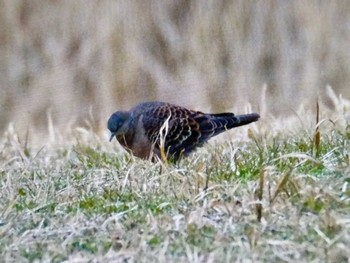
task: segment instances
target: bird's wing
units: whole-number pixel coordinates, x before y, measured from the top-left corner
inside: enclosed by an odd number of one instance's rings
[[[155,107],[151,107],[143,111],[142,115],[142,119],[146,135],[151,142],[155,142],[155,147],[159,147],[160,135],[160,131],[165,122],[167,122],[167,132],[165,138],[165,147],[169,154],[174,156],[177,158],[181,154],[187,154],[207,141],[210,137],[214,135],[218,125],[210,115],[196,111],[192,111],[182,107],[166,104]]]

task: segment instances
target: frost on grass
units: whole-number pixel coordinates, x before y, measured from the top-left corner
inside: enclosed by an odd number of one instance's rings
[[[0,257],[6,261],[14,262],[33,261],[60,262],[88,261],[103,262],[135,261],[192,262],[279,262],[283,261],[318,262],[322,261],[345,262],[349,258],[350,230],[350,134],[348,122],[340,118],[336,121],[324,121],[320,117],[318,151],[315,150],[315,139],[316,124],[306,118],[301,126],[297,118],[289,127],[278,125],[281,121],[262,121],[250,127],[223,137],[225,142],[208,144],[188,158],[175,165],[142,161],[126,154],[116,146],[88,131],[76,130],[61,144],[49,144],[34,150],[11,129],[2,137],[0,147],[0,196]]]

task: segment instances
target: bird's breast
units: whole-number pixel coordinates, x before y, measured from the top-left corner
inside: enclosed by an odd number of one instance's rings
[[[148,159],[150,156],[154,148],[152,143],[148,138],[146,135],[145,130],[142,123],[142,118],[139,118],[134,128],[135,129],[132,129],[128,132],[123,135],[117,137],[118,142],[128,151],[132,153],[134,155],[140,158],[144,159]]]

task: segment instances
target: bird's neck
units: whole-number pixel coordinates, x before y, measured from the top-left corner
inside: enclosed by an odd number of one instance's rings
[[[117,135],[116,136],[119,143],[125,148],[131,148],[134,136],[135,130],[132,128],[133,124],[133,117],[129,115],[131,114],[129,112],[125,112],[125,121],[121,128],[119,130]]]

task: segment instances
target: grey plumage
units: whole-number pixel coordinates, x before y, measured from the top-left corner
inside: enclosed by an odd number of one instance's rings
[[[129,111],[118,111],[112,114],[108,121],[107,127],[111,132],[110,142],[115,137],[124,148],[134,155],[143,159],[147,159],[154,154],[161,157],[161,139],[163,135],[164,149],[167,157],[175,161],[179,159],[182,155],[186,156],[196,148],[201,146],[212,137],[232,128],[248,124],[257,120],[261,117],[256,113],[241,115],[235,115],[232,113],[209,114],[197,111],[193,111],[186,108],[163,102],[145,102],[136,106]],[[160,131],[164,132],[161,135]]]

